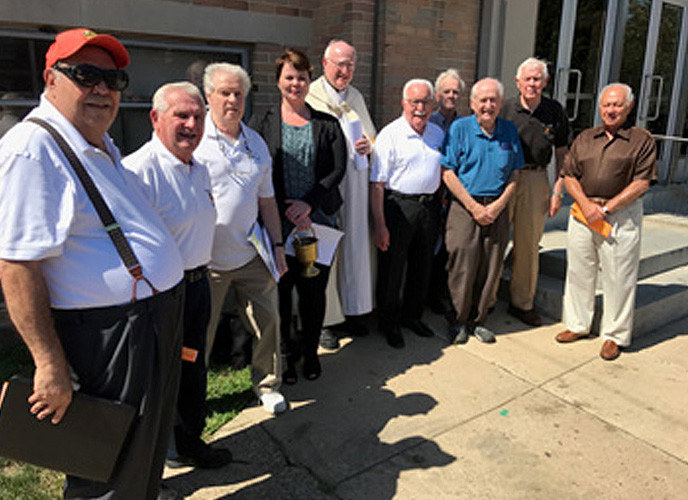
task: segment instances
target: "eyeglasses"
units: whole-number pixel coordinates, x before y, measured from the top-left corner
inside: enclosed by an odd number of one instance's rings
[[[422,105],[427,106],[431,105],[434,101],[431,99],[405,99],[405,101],[412,105],[414,107],[416,107],[422,104]]]
[[[71,80],[81,86],[89,88],[93,87],[104,81],[109,90],[122,91],[127,88],[129,81],[129,76],[125,71],[117,69],[118,70],[103,69],[89,64],[69,65],[56,65],[52,67],[67,76]]]
[[[345,69],[352,70],[355,68],[355,61],[343,61],[337,62],[329,58],[327,58],[328,61],[333,64],[339,69],[341,70]]]

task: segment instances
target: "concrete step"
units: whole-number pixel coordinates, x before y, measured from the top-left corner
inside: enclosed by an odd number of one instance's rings
[[[654,275],[639,281],[636,294],[636,303],[634,336],[638,337],[655,331],[659,328],[680,319],[688,316],[688,265]],[[535,307],[540,313],[561,322],[562,314],[564,284],[563,280],[541,275],[539,279],[535,300]],[[596,301],[596,310],[592,328],[593,332],[599,332],[599,322],[602,309],[603,295],[601,290],[597,290]],[[500,288],[500,298],[508,301],[508,281],[510,273],[507,269],[504,274]]]
[[[688,231],[688,218],[664,214],[646,215],[644,221],[638,287],[637,291],[634,336],[641,336],[688,315]],[[556,320],[561,320],[562,305],[566,267],[566,233],[559,225],[566,220],[564,215],[560,220],[551,223],[541,242],[540,266],[540,275],[535,300],[535,306],[538,311]],[[508,301],[508,282],[510,278],[510,267],[507,261],[500,289],[500,297]],[[598,288],[596,304],[596,314],[592,331],[598,331],[602,304],[602,292]]]
[[[641,244],[641,254],[639,270],[639,279],[643,279],[681,266],[688,265],[688,218],[665,214],[645,215],[643,222],[643,230]],[[566,231],[555,227],[545,232],[541,241],[540,264],[540,273],[558,279],[565,279],[566,267]]]

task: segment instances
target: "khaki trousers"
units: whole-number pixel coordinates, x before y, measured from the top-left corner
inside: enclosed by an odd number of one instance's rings
[[[612,230],[607,240],[572,217],[569,218],[568,231],[567,259],[568,263],[564,297],[563,316],[568,329],[577,333],[589,333],[591,327],[594,311],[596,281],[599,271],[603,294],[603,310],[600,333],[604,340],[612,340],[622,347],[629,346],[631,342],[640,251],[642,216],[642,200],[637,200],[607,218],[612,225]]]
[[[280,327],[277,285],[260,257],[256,256],[253,260],[239,268],[227,271],[210,270],[211,306],[211,317],[207,334],[206,361],[209,359],[226,294],[231,284],[235,294],[241,318],[248,331],[253,333],[254,337],[252,360],[252,377],[254,388],[257,393],[276,391],[281,383],[281,366]]]
[[[509,213],[513,226],[512,274],[510,284],[510,300],[512,305],[520,309],[527,310],[532,309],[535,295],[539,270],[539,243],[543,233],[549,207],[549,198],[550,188],[546,169],[522,170],[517,185],[516,191],[509,204]]]
[[[447,268],[448,274],[448,285],[458,323],[463,324],[470,322],[480,324],[487,318],[489,308],[493,305],[495,292],[500,278],[504,253],[508,239],[509,223],[507,211],[505,209],[492,224],[485,226],[479,225],[465,208],[458,201],[453,200],[450,206],[447,222],[445,242],[448,254]]]

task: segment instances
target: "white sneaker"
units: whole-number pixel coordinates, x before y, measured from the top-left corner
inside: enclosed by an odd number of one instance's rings
[[[288,405],[284,397],[280,392],[276,391],[271,391],[273,392],[262,393],[259,397],[262,405],[266,412],[275,415],[285,412],[288,408]]]

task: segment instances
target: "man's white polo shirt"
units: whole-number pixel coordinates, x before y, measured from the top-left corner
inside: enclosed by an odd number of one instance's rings
[[[207,168],[193,158],[190,165],[183,163],[168,150],[154,133],[150,141],[133,153],[124,158],[122,162],[125,167],[136,174],[142,182],[142,188],[146,197],[163,220],[175,239],[182,257],[184,269],[189,270],[208,263],[210,259],[216,214],[211,192],[211,185]]]
[[[385,188],[406,194],[432,194],[439,188],[441,179],[440,152],[444,136],[442,129],[436,125],[428,122],[422,135],[413,130],[403,115],[382,129],[376,140],[373,151],[370,178],[370,182],[385,182]]]
[[[253,259],[257,254],[254,248],[248,241],[248,233],[258,217],[258,199],[274,197],[274,190],[272,180],[272,161],[267,146],[258,133],[242,123],[240,136],[235,144],[218,131],[208,111],[206,119],[204,136],[194,156],[208,168],[218,215],[216,223],[210,268],[223,271],[239,268]]]
[[[0,141],[0,259],[40,261],[53,308],[67,309],[108,306],[126,303],[131,300],[133,279],[125,267],[72,167],[48,132],[33,123],[22,122],[10,130]],[[142,266],[144,274],[159,291],[167,290],[179,282],[183,276],[181,258],[171,235],[143,195],[137,178],[121,166],[119,152],[109,136],[104,137],[107,152],[90,145],[68,121],[42,95],[40,105],[29,114],[46,120],[60,132],[73,149],[98,188]],[[147,284],[138,284],[137,299],[145,298],[153,294]]]

